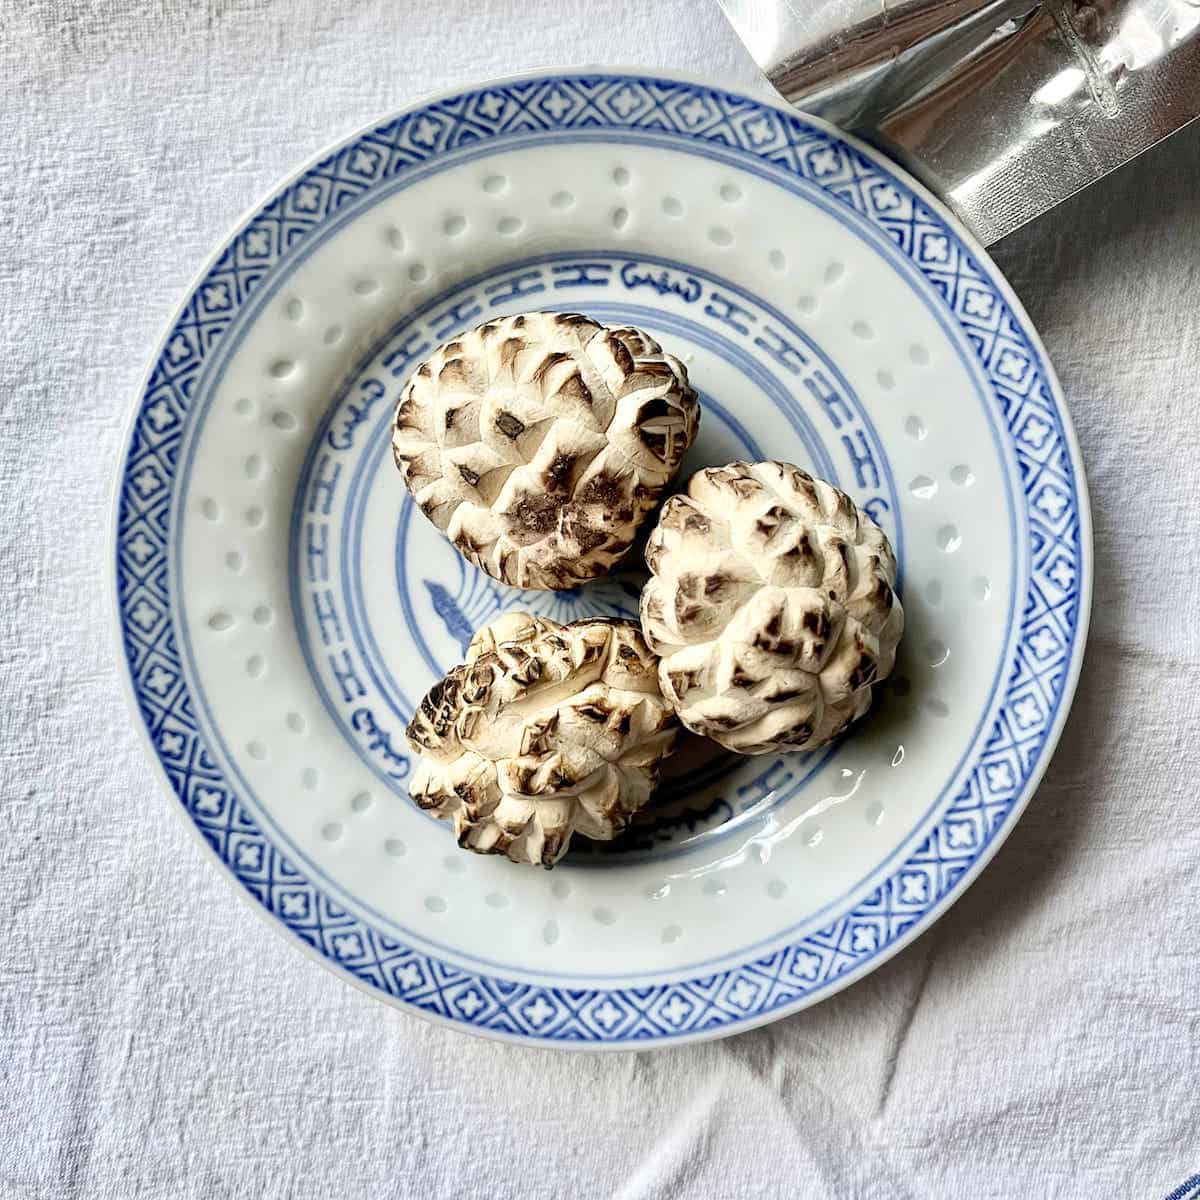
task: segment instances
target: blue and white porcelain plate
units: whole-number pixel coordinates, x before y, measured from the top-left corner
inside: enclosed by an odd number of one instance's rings
[[[797,113],[681,78],[605,73],[533,75],[443,95],[356,135],[295,175],[233,232],[180,306],[136,403],[119,481],[113,557],[121,644],[137,718],[182,813],[236,883],[290,935],[337,972],[405,1009],[474,1033],[557,1046],[638,1047],[728,1034],[806,1007],[876,967],[944,911],[992,855],[1034,790],[1060,733],[1083,655],[1092,573],[1088,509],[1080,460],[1058,388],[1035,332],[994,265],[934,200],[877,153]],[[621,843],[577,849],[551,873],[468,854],[406,798],[412,764],[402,733],[418,699],[460,656],[473,631],[512,606],[569,618],[636,611],[636,573],[567,593],[514,593],[469,567],[411,505],[389,458],[390,406],[411,369],[438,341],[488,318],[529,309],[567,309],[644,326],[687,362],[704,404],[701,433],[687,469],[737,458],[785,458],[839,483],[885,527],[898,550],[908,627],[899,668],[867,723],[822,755],[736,759],[695,753],[675,759],[661,798]]]

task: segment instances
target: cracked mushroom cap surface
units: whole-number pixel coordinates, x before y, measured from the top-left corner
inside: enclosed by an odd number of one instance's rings
[[[424,697],[405,734],[419,762],[410,785],[410,795],[421,808],[453,823],[459,846],[481,853],[505,855],[515,862],[551,867],[563,856],[574,831],[598,840],[611,840],[626,828],[633,814],[647,802],[657,782],[660,763],[674,743],[679,727],[659,688],[656,662],[635,623],[601,618],[561,625],[544,618],[511,612],[474,636],[464,664],[453,669]]]
[[[418,367],[400,395],[393,426],[393,455],[406,485],[425,514],[472,563],[503,583],[523,588],[564,589],[606,574],[629,548],[642,521],[657,502],[695,436],[700,409],[683,364],[648,335],[631,327],[606,327],[581,314],[531,313],[490,321],[442,345]]]
[[[840,490],[788,463],[736,463],[697,472],[683,493],[669,499],[647,544],[646,559],[653,576],[641,595],[641,627],[652,650],[660,656],[660,686],[685,727],[741,754],[813,750],[833,740],[870,708],[873,687],[892,671],[905,619],[895,590],[896,562],[892,547],[879,527]]]

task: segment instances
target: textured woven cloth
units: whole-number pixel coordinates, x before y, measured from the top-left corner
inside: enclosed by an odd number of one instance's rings
[[[637,62],[689,69],[737,86],[755,86],[755,70],[710,0],[610,1],[603,10],[571,0],[345,0],[0,1],[0,559],[6,591],[0,610],[0,1197],[387,1196],[684,1198],[1163,1197],[1200,1167],[1200,812],[1196,799],[1200,594],[1188,576],[1197,552],[1200,331],[1200,126],[1000,245],[996,255],[1041,328],[1063,380],[1091,476],[1098,572],[1092,641],[1075,709],[1047,779],[999,857],[944,920],[868,980],[804,1014],[727,1041],[660,1052],[576,1056],[483,1043],[394,1012],[331,976],[259,922],[193,844],[145,762],[120,698],[106,618],[106,520],[124,415],[154,342],[193,273],[239,213],[328,141],[430,89],[534,65]]]

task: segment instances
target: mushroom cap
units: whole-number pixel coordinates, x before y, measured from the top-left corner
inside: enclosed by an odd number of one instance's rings
[[[734,463],[697,472],[684,492],[668,500],[647,543],[646,560],[653,576],[640,597],[642,628],[650,648],[660,656],[660,687],[687,728],[741,754],[813,750],[833,740],[870,708],[873,687],[892,671],[905,618],[895,590],[896,559],[884,532],[840,490],[788,463]]]
[[[514,861],[552,867],[567,849],[573,831],[601,841],[616,837],[648,799],[657,781],[659,766],[675,741],[679,726],[658,688],[657,663],[634,622],[595,618],[564,625],[523,613],[507,614],[474,636],[464,664],[451,670],[423,699],[405,734],[420,762],[410,783],[410,795],[421,808],[453,822],[459,845],[480,853],[503,854]]]
[[[523,588],[567,589],[607,573],[632,544],[639,526],[673,476],[696,433],[700,409],[683,364],[648,335],[632,327],[606,327],[581,314],[531,313],[490,321],[440,346],[413,374],[396,404],[392,452],[405,483],[422,510],[471,562],[504,583]]]

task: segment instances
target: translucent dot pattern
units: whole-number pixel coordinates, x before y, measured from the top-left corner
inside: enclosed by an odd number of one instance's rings
[[[937,543],[939,548],[943,553],[950,554],[956,553],[961,547],[963,542],[962,535],[954,524],[946,524],[939,529],[937,535]]]

